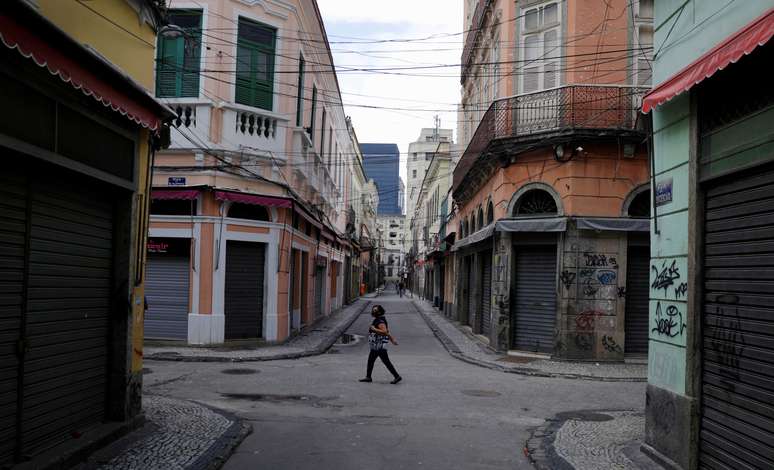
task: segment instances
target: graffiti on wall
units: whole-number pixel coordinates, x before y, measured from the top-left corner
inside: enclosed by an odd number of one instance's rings
[[[674,291],[676,300],[677,299],[684,298],[687,294],[688,289],[688,285],[685,281],[679,285],[679,286],[675,287]]]
[[[667,304],[666,308],[662,308],[661,302],[657,302],[656,306],[655,321],[655,325],[650,332],[655,333],[661,336],[665,336],[669,338],[682,337],[685,331],[686,325],[683,321],[683,315],[676,304]]]
[[[576,326],[576,330],[583,331],[593,331],[595,327],[595,323],[597,318],[602,316],[603,312],[595,310],[587,310],[576,316],[575,320]]]
[[[618,298],[625,298],[626,296],[626,287],[624,286],[619,286],[617,289],[617,294]]]
[[[746,341],[737,307],[730,313],[727,308],[719,307],[717,316],[708,317],[709,348],[711,356],[710,360],[723,366],[718,370],[722,378],[731,379],[722,381],[733,390],[740,378],[739,366],[741,357],[746,349]]]
[[[612,336],[604,335],[602,338],[602,346],[608,353],[623,354],[623,349],[615,340]]]
[[[605,254],[588,252],[584,252],[583,255],[586,267],[603,268],[603,267],[607,268],[608,267],[616,269],[618,268],[617,259],[614,257],[609,257]]]
[[[651,270],[655,275],[653,282],[651,284],[651,289],[658,291],[659,290],[663,290],[665,295],[668,289],[675,284],[675,281],[679,280],[681,276],[677,264],[676,260],[672,260],[671,264],[667,261],[664,260],[660,268],[656,265],[651,265]]]
[[[560,280],[568,291],[574,283],[576,276],[577,273],[565,270],[560,275]]]

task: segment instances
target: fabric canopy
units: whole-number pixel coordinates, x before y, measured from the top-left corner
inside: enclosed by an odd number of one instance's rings
[[[566,217],[552,217],[548,218],[532,218],[510,219],[502,219],[496,222],[496,230],[503,232],[562,232],[566,230]]]
[[[36,64],[82,92],[140,125],[154,131],[158,129],[163,118],[175,116],[173,112],[166,106],[156,100],[139,85],[109,62],[94,52],[79,44],[36,12],[19,8],[17,10],[18,16],[12,16],[6,11],[0,12],[0,42],[10,49],[17,49],[22,56],[33,60]]]
[[[643,100],[642,112],[646,113],[665,102],[686,91],[731,63],[735,63],[743,56],[752,52],[756,47],[764,45],[774,34],[774,7],[763,15],[710,50],[676,74],[649,92]]]
[[[644,232],[649,232],[650,228],[650,220],[643,218],[623,218],[585,217],[574,218],[578,229],[609,231]]]
[[[216,199],[247,204],[275,207],[290,208],[292,205],[292,200],[269,196],[264,196],[245,193],[236,192],[216,191],[215,194]]]
[[[153,189],[151,194],[152,200],[189,200],[196,199],[201,191],[197,189],[184,189],[180,190],[172,189]]]
[[[495,224],[490,224],[490,225],[456,242],[451,251],[457,251],[462,248],[476,244],[485,241],[493,235],[495,228]]]

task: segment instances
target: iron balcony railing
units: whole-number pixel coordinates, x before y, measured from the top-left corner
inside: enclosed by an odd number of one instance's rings
[[[537,134],[576,129],[581,130],[634,130],[643,96],[650,88],[620,85],[568,85],[541,91],[519,95],[494,101],[483,116],[474,134],[454,171],[454,188],[456,189],[467,173],[492,142],[501,139],[519,138]]]
[[[470,60],[472,59],[474,47],[481,32],[482,22],[487,9],[489,7],[493,0],[479,0],[474,11],[466,38],[465,43],[461,57],[462,70],[461,81],[464,82]]]

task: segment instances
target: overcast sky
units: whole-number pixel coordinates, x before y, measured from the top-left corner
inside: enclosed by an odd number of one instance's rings
[[[418,70],[393,71],[412,75],[405,76],[382,73],[346,72],[345,67],[405,67],[434,64],[459,64],[462,45],[462,0],[393,0],[386,2],[367,0],[318,0],[336,65],[346,113],[351,116],[360,142],[397,143],[401,151],[401,177],[406,181],[405,158],[409,143],[417,139],[422,127],[434,127],[434,114],[440,114],[441,127],[454,129],[456,142],[456,104],[459,100],[459,67]],[[347,105],[353,104],[406,109],[401,110],[369,109]],[[369,41],[396,40],[392,42],[378,43],[345,44],[341,42],[357,42],[362,39]],[[415,74],[444,75],[441,77],[420,77]],[[426,40],[404,41],[408,39],[421,39],[433,35],[439,36]]]

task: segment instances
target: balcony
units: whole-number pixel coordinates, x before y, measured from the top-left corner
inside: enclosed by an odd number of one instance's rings
[[[453,187],[456,192],[464,178],[481,157],[497,148],[501,142],[527,142],[570,134],[598,135],[604,133],[638,133],[635,128],[642,98],[649,88],[626,86],[603,85],[568,85],[543,91],[519,95],[494,101],[483,117],[454,171]]]
[[[280,115],[267,111],[234,103],[226,103],[223,108],[223,145],[235,151],[246,149],[272,152],[276,154],[276,158],[285,159],[285,143],[286,129],[288,125],[288,119]]]
[[[171,149],[188,149],[196,147],[200,147],[204,144],[210,146],[210,135],[209,137],[212,103],[194,98],[188,99],[183,98],[181,99],[167,99],[163,100],[168,106],[174,110],[177,116],[170,125],[177,130],[172,130],[170,135],[171,139],[170,146]]]

